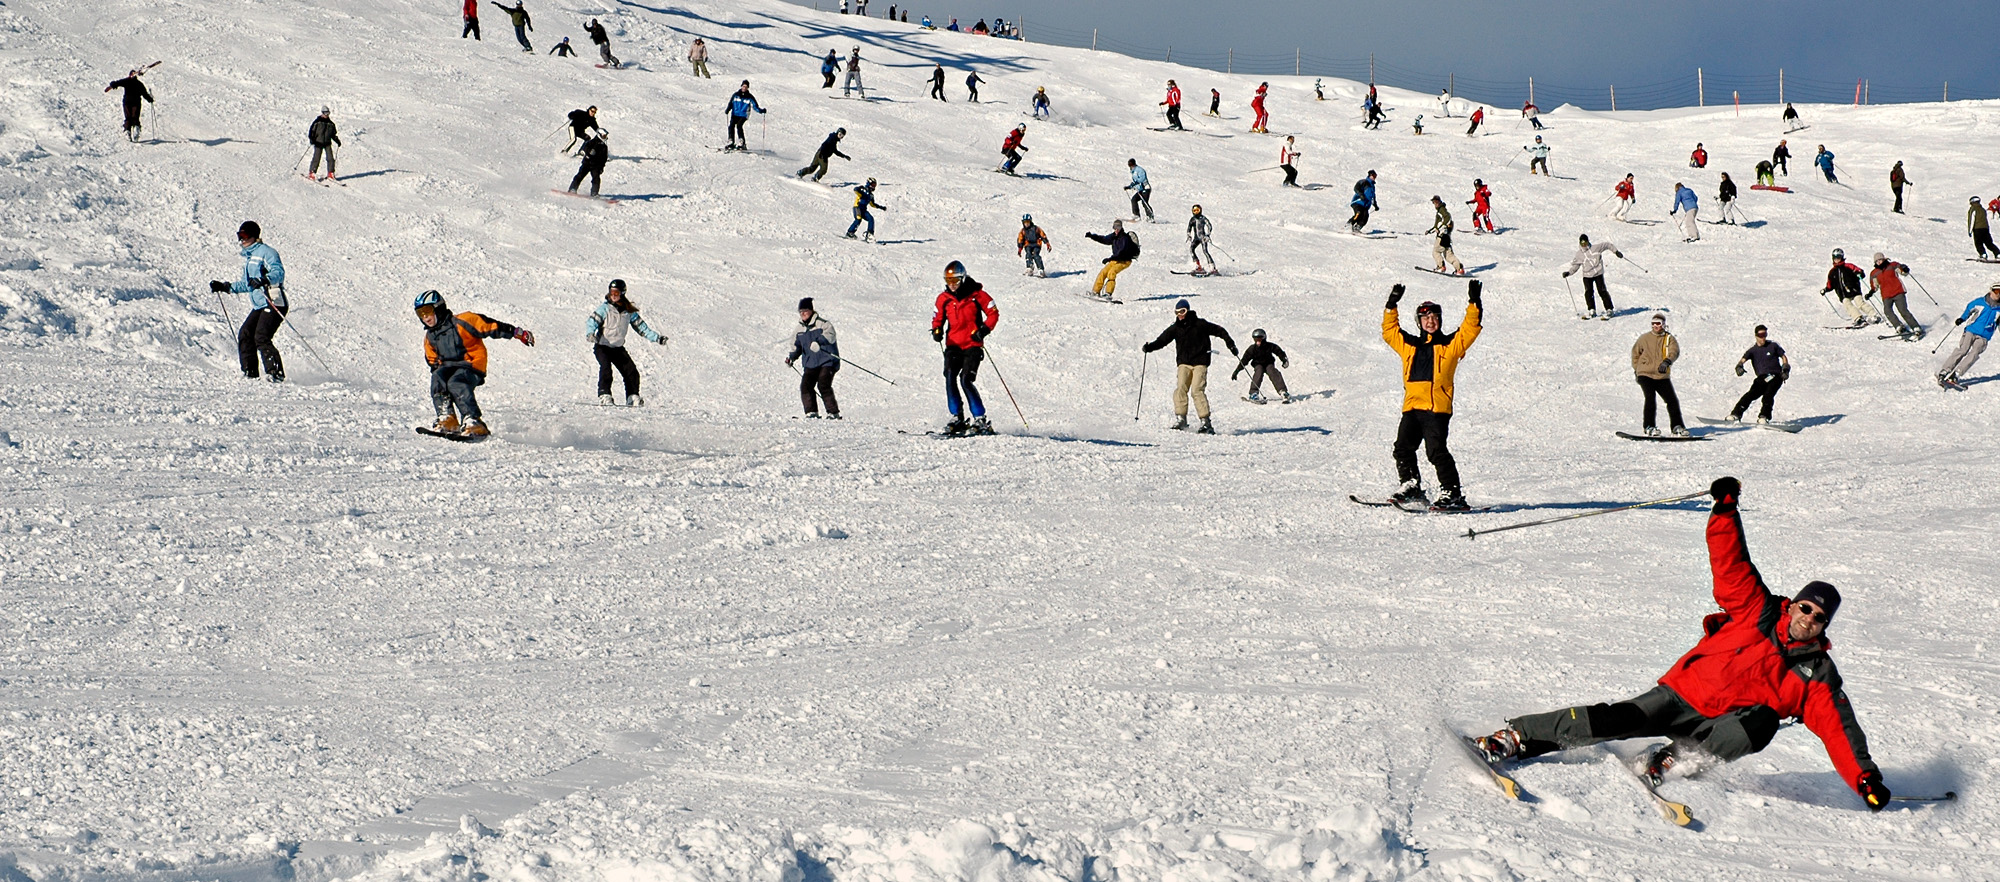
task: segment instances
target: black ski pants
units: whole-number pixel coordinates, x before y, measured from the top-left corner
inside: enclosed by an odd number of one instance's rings
[[[983,417],[985,413],[983,400],[975,386],[976,376],[984,354],[982,347],[963,348],[948,346],[945,350],[943,356],[948,408],[953,417]]]
[[[1166,111],[1166,115],[1169,127],[1175,129],[1180,129],[1184,128],[1180,120],[1180,105],[1176,104],[1168,104]]]
[[[1294,165],[1287,164],[1279,166],[1285,172],[1285,179],[1282,185],[1289,186],[1296,186],[1297,171]]]
[[[640,388],[640,377],[635,363],[625,347],[595,344],[593,351],[599,367],[597,389],[599,395],[607,395],[611,392],[612,370],[616,368],[622,380],[625,396],[638,395]]]
[[[1212,97],[1211,104],[1208,114],[1212,116],[1219,116],[1219,111],[1220,97]]]
[[[1365,228],[1369,220],[1371,208],[1366,204],[1353,205],[1353,214],[1348,223],[1358,232]]]
[[[1664,400],[1667,406],[1671,427],[1681,427],[1685,425],[1682,416],[1679,403],[1670,378],[1656,378],[1637,376],[1636,380],[1644,392],[1643,419],[1643,426],[1648,429],[1656,427],[1656,398]]]
[[[283,381],[285,374],[281,356],[273,342],[287,310],[270,307],[251,311],[242,323],[237,337],[240,366],[246,378],[255,379],[259,377],[259,358],[261,357],[263,371],[274,381]]]
[[[1449,422],[1452,414],[1420,410],[1408,410],[1403,412],[1393,449],[1393,454],[1399,482],[1422,481],[1416,459],[1416,450],[1420,443],[1425,447],[1428,460],[1436,470],[1438,483],[1441,491],[1448,494],[1460,490],[1460,477],[1453,457],[1448,448]]]
[[[930,95],[940,101],[947,101],[943,91],[945,85],[941,79],[934,79],[932,82],[932,87]]]
[[[1151,221],[1154,216],[1150,203],[1150,188],[1140,188],[1133,191],[1131,198],[1132,213],[1135,219],[1141,214],[1142,208],[1145,217]]]
[[[747,149],[747,137],[744,131],[744,127],[748,117],[736,116],[731,115],[728,127],[729,145],[742,147]]]
[[[568,187],[568,192],[575,193],[586,176],[591,179],[590,196],[597,196],[600,192],[602,169],[586,165],[581,167]]]
[[[823,88],[832,88],[836,82],[836,71],[829,69],[822,71],[824,79]]]
[[[1604,307],[1604,311],[1608,313],[1616,312],[1603,277],[1601,276],[1583,276],[1583,284],[1587,307],[1594,312],[1597,308],[1597,300],[1601,297]]]
[[[819,367],[807,368],[801,371],[800,394],[805,413],[812,414],[818,413],[818,403],[823,402],[827,415],[838,415],[840,411],[832,385],[840,362],[830,362]]]
[[[1987,254],[1991,252],[1995,258],[2000,258],[2000,247],[1996,247],[1989,228],[1979,227],[1972,230],[1971,234],[1976,250],[1977,255],[1981,260],[1986,259]]]
[[[1522,759],[1613,740],[1668,736],[1679,742],[1691,742],[1707,753],[1727,762],[1762,750],[1772,741],[1782,721],[1777,712],[1768,706],[1758,705],[1736,709],[1712,718],[1704,717],[1669,688],[1662,684],[1635,698],[1615,703],[1579,706],[1514,718],[1508,723],[1522,738]]]
[[[466,17],[464,20],[464,27],[461,34],[461,40],[469,34],[477,41],[481,40],[479,21],[477,17]]]
[[[1749,389],[1738,401],[1732,409],[1732,416],[1740,418],[1752,402],[1761,398],[1761,405],[1759,409],[1759,417],[1768,420],[1772,418],[1775,395],[1785,382],[1780,375],[1758,376]]]
[[[130,134],[141,128],[141,114],[142,108],[139,101],[130,101],[123,104],[124,118],[123,128]]]
[[[1903,188],[1900,184],[1892,187],[1894,199],[1894,203],[1892,211],[1896,213],[1903,213]]]

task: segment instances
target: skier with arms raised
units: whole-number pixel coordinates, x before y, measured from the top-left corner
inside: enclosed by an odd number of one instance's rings
[[[1381,324],[1384,342],[1400,357],[1403,388],[1402,414],[1392,452],[1401,489],[1390,499],[1399,506],[1423,505],[1427,500],[1416,459],[1416,449],[1422,444],[1438,478],[1439,494],[1429,508],[1438,511],[1468,511],[1455,461],[1449,450],[1449,426],[1453,408],[1456,369],[1482,331],[1482,282],[1469,279],[1467,287],[1468,304],[1460,327],[1451,333],[1441,332],[1442,308],[1428,300],[1417,309],[1418,334],[1402,330],[1398,303],[1406,290],[1400,283],[1392,286]]]

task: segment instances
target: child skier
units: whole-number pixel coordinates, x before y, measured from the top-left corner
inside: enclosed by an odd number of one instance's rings
[[[874,200],[877,180],[871,177],[862,185],[855,188],[855,199],[852,211],[853,220],[843,237],[854,240],[856,231],[865,220],[867,225],[866,240],[872,242],[875,229],[874,219],[868,208],[872,207],[886,209],[884,205]]]
[[[1267,342],[1265,331],[1261,328],[1252,331],[1253,344],[1242,352],[1239,362],[1231,376],[1232,380],[1237,379],[1248,365],[1252,370],[1251,381],[1246,400],[1260,403],[1265,400],[1260,393],[1261,384],[1266,375],[1270,377],[1274,389],[1286,404],[1293,403],[1285,381],[1276,364],[1281,363],[1289,370],[1288,356],[1277,344]]]
[[[1447,260],[1452,267],[1454,274],[1465,275],[1464,267],[1454,253],[1451,236],[1454,228],[1454,222],[1447,208],[1440,197],[1434,195],[1431,199],[1435,211],[1434,224],[1426,233],[1434,237],[1432,253],[1435,264],[1434,272],[1443,273]]]
[[[1051,115],[1050,103],[1044,87],[1038,87],[1032,99],[1032,108],[1034,117],[1038,119],[1048,119]]]
[[[1191,256],[1195,264],[1194,275],[1199,276],[1219,274],[1219,265],[1214,261],[1209,249],[1212,227],[1201,206],[1197,204],[1191,207],[1191,217],[1187,227],[1187,237]],[[1203,257],[1208,259],[1204,267]]]
[[[587,320],[586,339],[593,344],[593,354],[599,366],[597,388],[598,403],[612,406],[611,387],[612,371],[615,366],[622,379],[627,407],[644,405],[639,389],[640,380],[636,366],[624,345],[628,327],[656,345],[665,345],[667,338],[651,329],[639,315],[637,306],[627,299],[625,280],[612,279],[603,302],[597,305]]]
[[[1636,201],[1636,191],[1633,174],[1627,173],[1625,179],[1615,186],[1614,195],[1619,201],[1611,216],[1621,221],[1626,221],[1629,211]]]
[[[438,418],[430,430],[476,441],[491,435],[475,397],[475,389],[485,381],[488,354],[482,338],[500,339],[513,338],[532,348],[536,339],[531,332],[477,313],[453,314],[447,307],[439,291],[429,289],[414,300],[414,311],[424,327],[424,356],[431,369],[430,394]]]
[[[1268,115],[1265,105],[1266,98],[1268,91],[1268,82],[1259,85],[1255,92],[1251,105],[1255,115],[1253,125],[1249,130],[1254,133],[1267,133]]]
[[[1031,275],[1041,278],[1047,278],[1047,273],[1041,255],[1043,249],[1053,250],[1052,243],[1046,234],[1033,220],[1032,215],[1024,214],[1021,219],[1022,228],[1017,235],[1017,255],[1025,258],[1024,275]]]
[[[1550,174],[1547,161],[1551,148],[1544,143],[1542,136],[1537,135],[1534,145],[1522,148],[1531,152],[1530,175],[1537,174],[1538,167],[1540,174]]]
[[[1496,232],[1490,216],[1492,192],[1479,178],[1473,182],[1474,189],[1473,198],[1466,203],[1473,206],[1472,225],[1475,234]]]

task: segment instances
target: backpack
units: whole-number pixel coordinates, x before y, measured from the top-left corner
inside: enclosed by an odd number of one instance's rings
[[[1136,258],[1140,253],[1140,245],[1138,240],[1134,234],[1127,232],[1126,234],[1131,246],[1131,257]]]

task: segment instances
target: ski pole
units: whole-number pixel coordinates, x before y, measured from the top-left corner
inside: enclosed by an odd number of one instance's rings
[[[856,369],[875,377],[883,380],[893,386],[897,385],[891,380],[837,355],[830,356],[843,364],[855,367]]]
[[[1023,423],[1024,430],[1029,429],[1027,421],[1005,380],[1004,375],[998,366],[997,361],[992,358],[992,351],[986,347],[986,360],[993,364],[996,376],[1000,381],[1003,388],[1017,412]]]
[[[1217,243],[1212,239],[1207,243],[1214,247],[1218,251],[1222,252],[1232,263],[1236,262],[1233,256],[1228,252],[1218,243]]]
[[[290,323],[285,311],[279,311],[280,322],[282,326],[289,328],[305,347],[308,352],[329,374],[333,373],[330,367],[321,357],[310,343],[309,339],[294,324]]]
[[[1649,274],[1649,270],[1648,270],[1620,254],[1618,256],[1622,259],[1631,264],[1636,268],[1639,268],[1642,272]]]
[[[226,305],[226,301],[221,292],[214,292],[218,300],[218,303],[227,324],[234,324],[233,319],[230,315]]]
[[[1147,369],[1147,363],[1150,353],[1142,348],[1142,368],[1137,399],[1135,403],[1135,412],[1134,417],[1135,421],[1139,421],[1143,400],[1143,394]]]
[[[1946,333],[1940,340],[1937,346],[1933,347],[1932,354],[1935,355],[1940,351],[1945,342],[1949,340],[1953,335],[1953,333],[1962,329],[1961,325],[1954,325],[1952,331]]]
[[[1575,299],[1573,288],[1570,282],[1567,274],[1563,274],[1563,280],[1574,310],[1575,309],[1580,318],[1583,314],[1581,308]]]
[[[1957,797],[1956,791],[1947,791],[1940,795],[1913,796],[1905,795],[1893,795],[1889,797],[1889,802],[1936,802],[1955,801]]]
[[[1247,174],[1271,170],[1278,170],[1279,166],[1270,167],[1255,169],[1245,173]]]
[[[1933,304],[1942,307],[1942,305],[1927,290],[1913,272],[1906,273],[1912,281],[1916,283],[1920,290],[1924,292],[1927,298],[1932,300]]]
[[[1464,537],[1470,539],[1480,535],[1530,527],[1652,506],[1684,501],[1709,495],[1707,490],[1683,495],[1593,511],[1521,523],[1485,530],[1468,529]]]
[[[1851,316],[1844,315],[1834,303],[1830,299],[1825,296],[1827,292],[1823,290],[1820,294],[1824,302],[1828,303],[1829,307],[1835,314],[1838,318],[1851,320]]]

